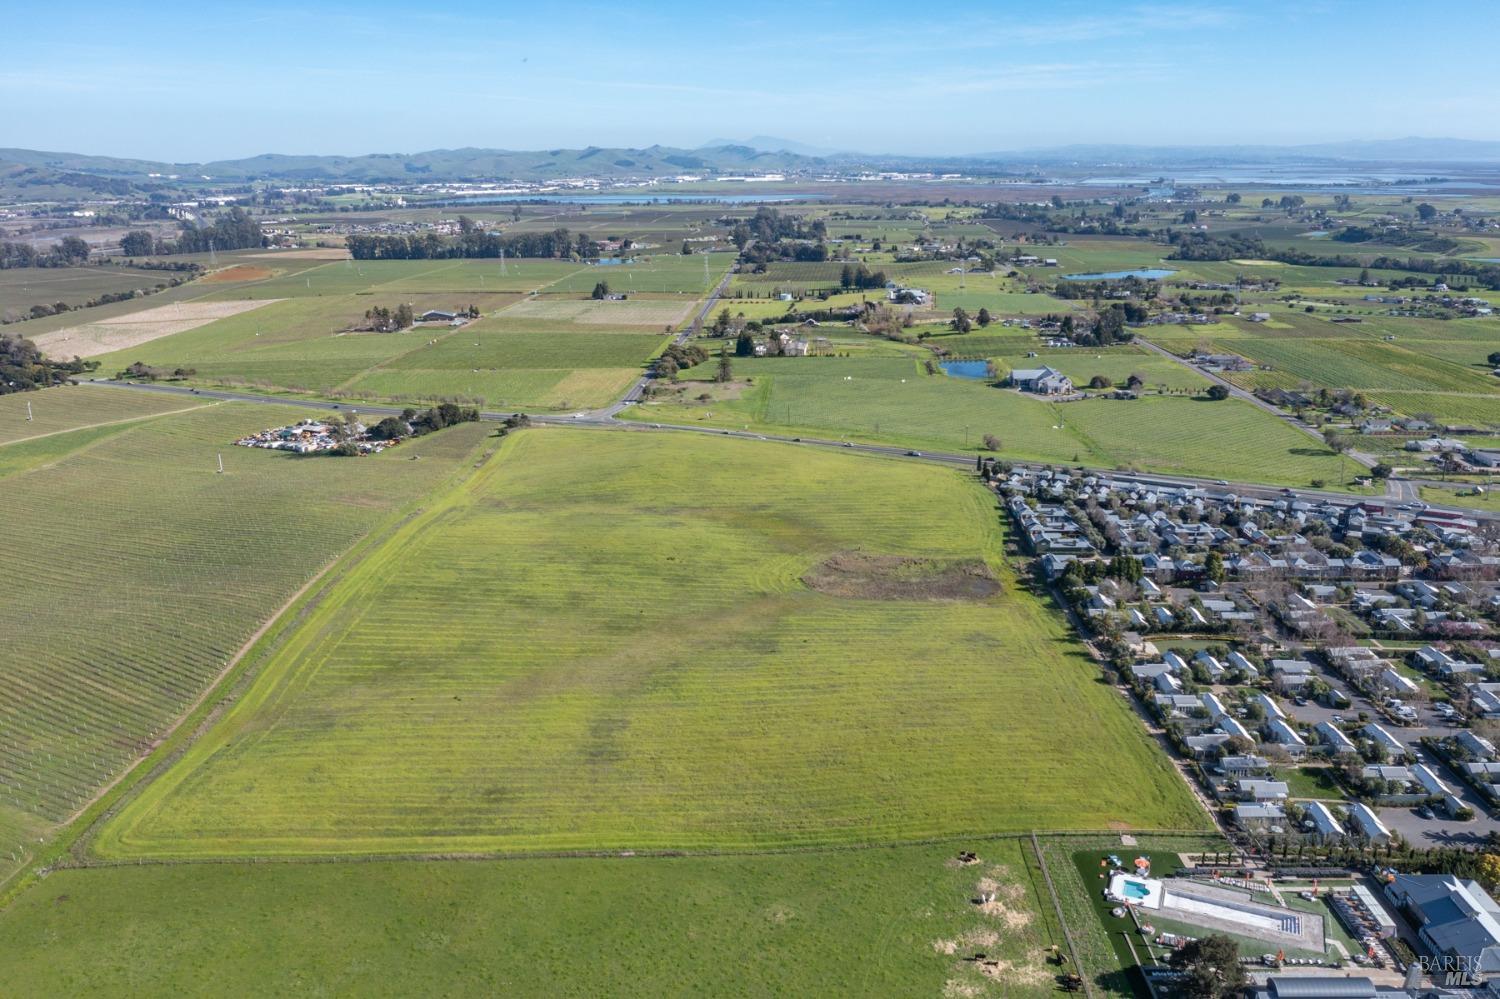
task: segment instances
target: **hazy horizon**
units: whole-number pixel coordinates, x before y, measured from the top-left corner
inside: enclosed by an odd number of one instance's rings
[[[8,108],[0,145],[186,163],[263,155],[343,155],[469,147],[523,149],[666,145],[693,148],[715,138],[770,135],[817,147],[889,154],[958,155],[1085,144],[1184,145],[1286,145],[1433,135],[1482,140],[1500,137],[1500,105],[1473,83],[1468,63],[1451,56],[1449,33],[1388,30],[1409,8],[1394,2],[1268,2],[1252,10],[1206,3],[1115,5],[1079,0],[1048,6],[962,2],[945,6],[942,20],[914,19],[903,4],[867,3],[854,18],[833,3],[773,4],[710,22],[678,0],[620,18],[618,8],[573,4],[567,18],[582,31],[559,33],[556,13],[530,9],[495,13],[470,0],[450,0],[413,12],[390,3],[224,11],[169,2],[122,20],[118,8],[88,0],[68,8],[28,8],[10,14],[17,45],[0,74],[0,98]],[[1500,25],[1500,11],[1490,4],[1462,0],[1444,11],[1475,38]],[[1399,85],[1402,66],[1424,65],[1422,87]],[[108,35],[78,37],[79,23],[108,25]]]

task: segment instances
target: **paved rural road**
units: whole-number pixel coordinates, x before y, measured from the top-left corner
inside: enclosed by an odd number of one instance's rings
[[[956,453],[912,450],[895,446],[697,426],[616,420],[615,415],[628,405],[623,401],[605,409],[561,415],[550,414],[529,416],[533,423],[626,431],[672,431],[853,450],[857,452],[907,458],[969,468],[974,467],[978,453]],[[1115,470],[1083,467],[1086,472],[1145,487],[1186,487],[1268,501],[1294,496],[1308,502],[1330,502],[1346,505],[1358,501],[1390,507],[1400,501],[1389,496],[1383,499],[1354,497],[1348,494],[1307,489],[1285,490],[1263,485],[1236,482],[1223,487],[1213,480],[1183,476],[1121,473]],[[335,403],[241,392],[212,390],[104,379],[84,383],[128,390],[197,397],[204,399],[293,406],[328,412],[347,411],[379,416],[398,415],[404,407]],[[1500,520],[1500,513],[1432,504],[1428,508],[1482,520]],[[520,414],[513,412],[481,411],[483,421],[501,421]],[[1034,469],[1060,466],[1054,464],[1009,462],[1016,467]]]
[[[1214,373],[1202,369],[1189,363],[1185,359],[1158,345],[1138,336],[1135,342],[1227,389],[1232,396],[1250,403],[1310,436],[1321,444],[1325,441],[1319,432],[1283,412],[1276,407]],[[1373,456],[1349,450],[1348,456],[1366,468],[1372,467],[1377,461]]]
[[[732,266],[711,293],[701,308],[694,321],[673,337],[672,344],[683,344],[692,336],[695,329],[703,324],[712,308],[718,303],[735,271]],[[639,402],[653,377],[649,372],[640,376],[619,400],[602,410],[593,411],[590,415],[605,419],[611,419],[629,405]]]

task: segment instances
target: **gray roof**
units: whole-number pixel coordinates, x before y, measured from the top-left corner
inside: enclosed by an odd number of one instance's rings
[[[1378,994],[1375,984],[1368,977],[1346,978],[1304,976],[1270,976],[1267,981],[1266,994],[1277,999],[1374,999]]]
[[[1423,931],[1435,946],[1444,953],[1478,956],[1488,949],[1500,946],[1500,909],[1477,882],[1461,880],[1451,875],[1396,875],[1391,888],[1422,911]]]
[[[1374,999],[1381,994],[1376,991],[1376,984],[1366,978],[1324,978],[1311,975],[1274,975],[1266,981],[1266,995],[1281,999]]]

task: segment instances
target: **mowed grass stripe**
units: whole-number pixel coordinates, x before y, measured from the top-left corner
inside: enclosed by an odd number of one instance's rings
[[[1037,827],[1198,826],[1205,820],[1173,772],[1083,654],[1059,617],[1004,571],[994,498],[960,473],[895,462],[739,441],[546,429],[513,436],[475,478],[405,528],[329,592],[227,719],[104,829],[95,847],[108,857],[383,852],[758,848],[882,842]],[[847,599],[808,590],[800,577],[830,555],[854,550],[927,559],[985,559],[1004,579],[1000,596],[954,602]],[[923,529],[920,509],[943,509],[942,530]]]

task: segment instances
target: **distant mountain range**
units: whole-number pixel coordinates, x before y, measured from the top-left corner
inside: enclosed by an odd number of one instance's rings
[[[262,180],[285,182],[401,183],[505,180],[543,182],[583,176],[616,180],[693,175],[708,177],[770,172],[805,175],[832,170],[958,171],[1003,176],[1066,175],[1129,167],[1170,172],[1184,168],[1254,164],[1333,163],[1441,168],[1443,164],[1500,164],[1500,142],[1435,138],[1353,141],[1294,146],[1135,146],[1100,144],[950,156],[913,156],[835,151],[775,137],[757,136],[742,141],[717,140],[693,150],[655,145],[643,149],[595,147],[525,151],[470,148],[345,156],[271,154],[205,163],[172,163],[72,153],[0,148],[0,194],[41,199],[67,192],[126,194],[195,185],[207,178],[216,183]]]
[[[823,158],[843,156],[860,156],[861,154],[846,150],[814,146],[794,140],[765,136],[755,136],[745,140],[713,139],[699,147],[700,150],[709,150],[726,147],[740,146],[749,148],[761,153],[789,153],[808,157]]]
[[[734,174],[809,165],[806,157],[762,152],[747,146],[726,145],[710,149],[690,150],[659,146],[638,149],[592,147],[535,151],[515,151],[469,148],[411,153],[379,153],[357,156],[263,154],[249,158],[198,163],[171,163],[0,147],[0,169],[6,167],[98,175],[136,181],[175,176],[186,182],[207,177],[217,182],[262,179],[293,181],[406,182],[512,179],[538,181],[582,176],[613,177],[674,176],[685,173]]]
[[[1377,163],[1500,163],[1500,141],[1415,137],[1385,140],[1360,140],[1301,145],[1157,146],[1107,144],[1083,144],[1041,149],[975,154],[974,158],[982,161],[1009,162],[1028,160],[1049,163],[1070,161],[1096,166],[1124,162],[1172,165],[1233,162],[1242,163],[1337,161],[1366,164]]]

